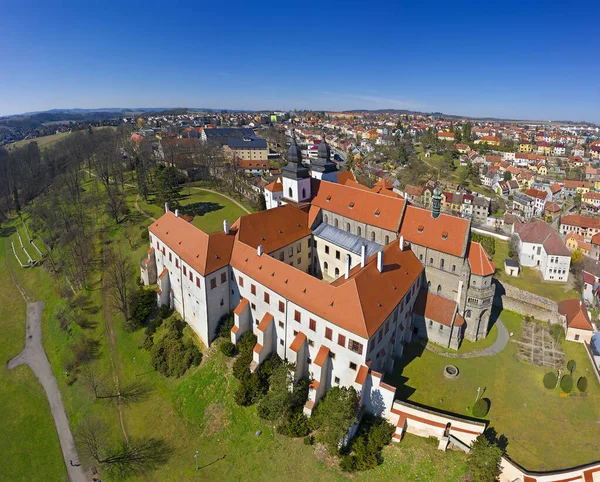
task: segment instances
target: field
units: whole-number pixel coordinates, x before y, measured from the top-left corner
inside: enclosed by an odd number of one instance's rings
[[[84,313],[92,326],[85,331],[100,342],[98,356],[87,365],[110,380],[117,373],[121,383],[142,377],[153,389],[146,400],[122,408],[123,425],[129,437],[155,436],[164,438],[173,450],[168,464],[136,480],[165,481],[187,480],[199,475],[205,480],[263,480],[267,477],[276,480],[348,480],[334,461],[318,456],[314,447],[304,445],[302,439],[292,439],[273,433],[272,428],[257,416],[255,407],[243,408],[233,402],[232,393],[238,383],[230,373],[231,361],[214,348],[207,349],[198,343],[204,354],[203,364],[190,370],[180,379],[164,378],[153,369],[148,352],[140,347],[145,336],[143,329],[132,333],[124,330],[120,316],[114,315],[102,298],[101,270],[91,275],[88,288],[83,292],[89,301]],[[47,480],[63,480],[65,473],[49,411],[41,389],[26,368],[20,368],[14,373],[0,372],[2,379],[0,400],[7,416],[0,423],[3,433],[13,434],[0,443],[5,458],[0,473],[1,480],[40,480],[43,474]],[[65,362],[71,353],[69,347],[78,338],[80,330],[62,331],[55,315],[57,307],[63,304],[55,281],[44,267],[22,269],[12,255],[5,259],[31,297],[44,300],[43,327],[44,345],[62,393],[68,416],[74,431],[83,420],[93,416],[102,420],[114,441],[122,440],[118,411],[114,404],[96,400],[81,373],[66,373]],[[376,469],[356,476],[357,480],[380,480],[399,479],[409,481],[432,480],[449,481],[460,480],[466,469],[466,455],[457,452],[441,453],[434,442],[409,436],[400,444],[388,447],[383,451],[384,463]],[[0,275],[6,286],[0,307],[8,359],[18,352],[24,344],[24,307],[3,270]],[[114,244],[122,246],[136,267],[148,245],[141,238],[132,250],[124,240],[122,225],[107,224],[106,237]],[[230,205],[211,212],[215,217],[202,228],[219,230],[224,216],[232,220],[238,217]],[[139,235],[151,221],[134,211],[133,196],[129,196],[131,215],[139,225]],[[190,203],[200,202],[199,197],[223,204],[223,197],[212,198],[199,191],[192,194]],[[10,245],[10,232],[4,230],[0,242],[3,254]],[[116,350],[112,350],[109,341],[109,326],[114,330]],[[198,449],[200,472],[196,472],[194,456]],[[85,189],[91,189],[92,179],[84,184]],[[259,429],[263,435],[254,436]]]
[[[9,149],[17,148],[25,146],[31,142],[36,142],[41,150],[51,146],[57,142],[67,137],[71,133],[67,132],[59,132],[51,135],[28,139],[21,140],[8,145]],[[98,127],[93,127],[94,130],[99,129],[105,129],[110,128],[115,129],[111,126],[100,126]]]
[[[581,343],[564,342],[565,357],[578,362],[574,377],[587,376],[589,384],[587,397],[580,396],[576,388],[573,396],[565,398],[560,396],[560,390],[554,391],[545,389],[542,383],[543,375],[550,370],[527,364],[516,359],[517,345],[509,341],[506,348],[497,356],[466,359],[452,359],[435,354],[415,344],[407,347],[406,357],[396,362],[396,372],[387,380],[398,387],[397,397],[465,416],[469,415],[476,398],[478,386],[484,391],[484,396],[491,400],[491,410],[486,418],[499,433],[508,437],[508,455],[529,470],[549,470],[569,467],[598,460],[598,421],[600,417],[600,387],[593,374],[591,364]],[[515,340],[519,337],[521,316],[504,310],[500,315],[509,333],[513,331]],[[443,367],[448,364],[455,364],[460,372],[458,379],[448,380],[443,375]]]
[[[519,277],[510,276],[504,272],[504,259],[508,258],[509,246],[507,242],[496,240],[495,254],[493,256],[493,261],[500,272],[496,272],[496,277],[503,283],[507,283],[516,287],[550,299],[557,302],[567,299],[576,298],[580,297],[579,293],[571,287],[571,283],[558,283],[543,281],[539,270],[527,267],[522,267]]]

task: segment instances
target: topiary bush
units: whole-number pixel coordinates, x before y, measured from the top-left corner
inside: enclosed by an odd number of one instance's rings
[[[232,357],[234,353],[235,345],[230,341],[224,341],[224,342],[220,344],[219,348],[220,350],[225,356]]]
[[[557,381],[557,375],[553,372],[550,372],[546,373],[543,379],[543,383],[546,389],[553,389],[556,387]]]
[[[564,375],[561,380],[560,386],[561,386],[562,391],[566,393],[570,393],[572,391],[573,385],[573,379],[571,375]]]
[[[586,392],[588,386],[588,382],[586,377],[581,377],[578,379],[577,386],[578,390],[583,393],[584,392]]]
[[[474,417],[480,418],[485,417],[488,413],[491,405],[491,401],[487,398],[480,398],[474,405],[472,411]]]
[[[569,360],[567,364],[567,369],[571,372],[573,372],[576,368],[576,364],[575,360]]]

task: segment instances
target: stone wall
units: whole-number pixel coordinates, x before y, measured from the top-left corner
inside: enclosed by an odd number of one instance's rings
[[[496,288],[493,305],[497,307],[514,311],[523,315],[527,315],[532,316],[538,320],[554,323],[564,324],[564,317],[558,313],[558,304],[550,299],[539,296],[528,291],[522,290],[506,283],[502,283],[499,279],[494,279]]]

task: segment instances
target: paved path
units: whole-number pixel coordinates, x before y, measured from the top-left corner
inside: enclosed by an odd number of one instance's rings
[[[425,347],[436,354],[450,358],[472,358],[486,356],[493,356],[501,352],[507,346],[509,339],[509,334],[500,319],[497,319],[496,324],[498,328],[498,334],[494,343],[490,346],[484,349],[462,354],[445,352],[437,349],[428,342]]]
[[[87,482],[89,479],[84,472],[81,466],[72,466],[70,461],[76,464],[80,461],[74,447],[73,437],[62,399],[61,393],[58,386],[42,344],[42,333],[41,324],[44,301],[30,302],[22,289],[18,287],[27,302],[26,333],[26,345],[24,350],[18,355],[10,360],[6,366],[9,370],[23,364],[28,365],[44,388],[46,394],[57,431],[63,455],[69,478],[72,482]]]

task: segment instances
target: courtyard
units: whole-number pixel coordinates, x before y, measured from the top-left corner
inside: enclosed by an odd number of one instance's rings
[[[586,376],[589,382],[586,396],[580,396],[576,389],[569,397],[561,396],[560,390],[547,390],[543,385],[544,374],[554,369],[525,362],[519,358],[521,345],[532,345],[531,331],[526,327],[522,333],[522,316],[504,310],[499,316],[509,332],[513,333],[511,340],[500,354],[493,356],[470,358],[450,358],[435,353],[416,343],[406,347],[403,358],[397,359],[394,373],[385,376],[387,382],[397,387],[396,397],[463,416],[470,416],[480,388],[481,396],[491,399],[491,408],[486,418],[499,433],[508,437],[508,455],[529,470],[550,470],[574,466],[598,460],[598,438],[600,434],[600,389],[583,345],[572,342],[563,342],[564,362],[555,368],[566,369],[566,361],[573,359],[577,365],[574,377]],[[450,363],[458,367],[460,376],[451,380],[444,377],[443,370]]]

